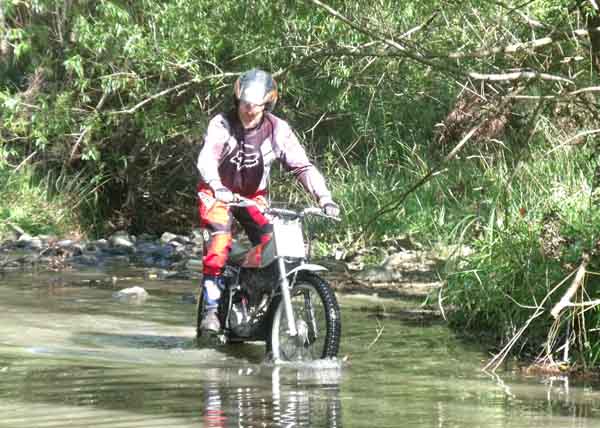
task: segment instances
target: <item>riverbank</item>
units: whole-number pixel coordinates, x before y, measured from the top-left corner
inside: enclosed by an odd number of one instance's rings
[[[194,230],[188,235],[181,235],[165,232],[160,237],[148,235],[133,236],[123,232],[118,232],[104,239],[92,240],[51,236],[32,236],[15,229],[13,236],[0,242],[0,273],[37,271],[58,272],[74,272],[94,269],[112,272],[99,281],[110,287],[118,288],[127,283],[124,278],[134,276],[155,281],[190,281],[195,284],[201,279],[203,238],[200,230]],[[406,248],[412,245],[406,240],[402,245],[388,246],[388,256],[379,264],[369,264],[363,261],[371,256],[367,252],[360,254],[347,254],[339,252],[333,256],[313,261],[328,268],[324,275],[337,292],[356,295],[364,295],[374,299],[401,299],[413,303],[400,313],[395,311],[394,315],[410,319],[441,319],[441,311],[434,305],[423,305],[427,298],[443,285],[438,273],[443,265],[443,259],[417,248]],[[385,316],[390,315],[383,309],[380,315]]]

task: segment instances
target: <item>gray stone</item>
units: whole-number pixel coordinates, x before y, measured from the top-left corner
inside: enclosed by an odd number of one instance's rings
[[[20,246],[24,246],[34,238],[30,235],[26,233],[22,233],[17,240]]]
[[[150,242],[143,242],[139,244],[136,247],[137,252],[144,254],[163,255],[164,251],[164,247],[160,245]]]
[[[191,270],[196,271],[202,271],[203,265],[202,260],[200,259],[195,259],[191,258],[189,259],[188,259],[186,264],[185,267]]]
[[[141,302],[147,299],[149,295],[147,291],[143,288],[138,286],[126,288],[112,294],[114,298],[121,301],[134,302]]]
[[[43,248],[44,244],[42,240],[37,237],[34,237],[26,243],[25,247],[34,250],[39,250]]]
[[[168,232],[164,232],[161,236],[160,241],[165,244],[169,243],[174,240],[177,239],[178,236],[172,233]]]
[[[63,239],[65,240],[60,240],[55,243],[56,246],[60,248],[65,248],[70,247],[74,245],[76,241],[68,239]]]
[[[72,258],[73,263],[88,266],[95,266],[99,264],[99,260],[96,256],[92,255],[80,254],[82,255],[77,255]]]
[[[124,248],[132,250],[134,249],[134,244],[131,239],[127,236],[123,236],[119,235],[116,236],[112,235],[109,241],[112,246],[116,248]]]
[[[109,248],[109,244],[107,240],[105,239],[98,239],[100,240],[92,241],[90,242],[85,245],[85,249],[88,251],[92,251],[105,250]]]

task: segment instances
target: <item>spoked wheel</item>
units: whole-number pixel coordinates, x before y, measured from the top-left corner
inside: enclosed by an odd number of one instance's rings
[[[271,333],[267,342],[267,349],[271,353],[273,360],[294,361],[302,360],[307,361],[335,357],[338,352],[341,334],[341,323],[339,307],[335,295],[327,282],[318,276],[304,272],[299,274],[291,291],[291,297],[298,336],[290,336],[283,302],[279,296],[274,304]]]

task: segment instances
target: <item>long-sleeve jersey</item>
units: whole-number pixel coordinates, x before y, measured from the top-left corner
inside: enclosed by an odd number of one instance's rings
[[[273,161],[277,160],[300,181],[307,190],[322,204],[327,200],[331,200],[331,196],[321,172],[309,161],[305,151],[287,122],[270,113],[265,112],[261,125],[247,131],[235,120],[231,120],[227,114],[219,114],[210,121],[204,137],[204,143],[198,158],[197,165],[202,181],[214,189],[224,187],[243,196],[248,196],[267,191],[268,178]]]

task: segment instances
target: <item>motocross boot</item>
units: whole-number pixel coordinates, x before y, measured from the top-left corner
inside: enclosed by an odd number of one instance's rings
[[[205,276],[203,279],[203,296],[204,306],[199,330],[211,333],[218,333],[221,329],[221,323],[218,316],[218,307],[223,287],[223,278],[218,276]]]

